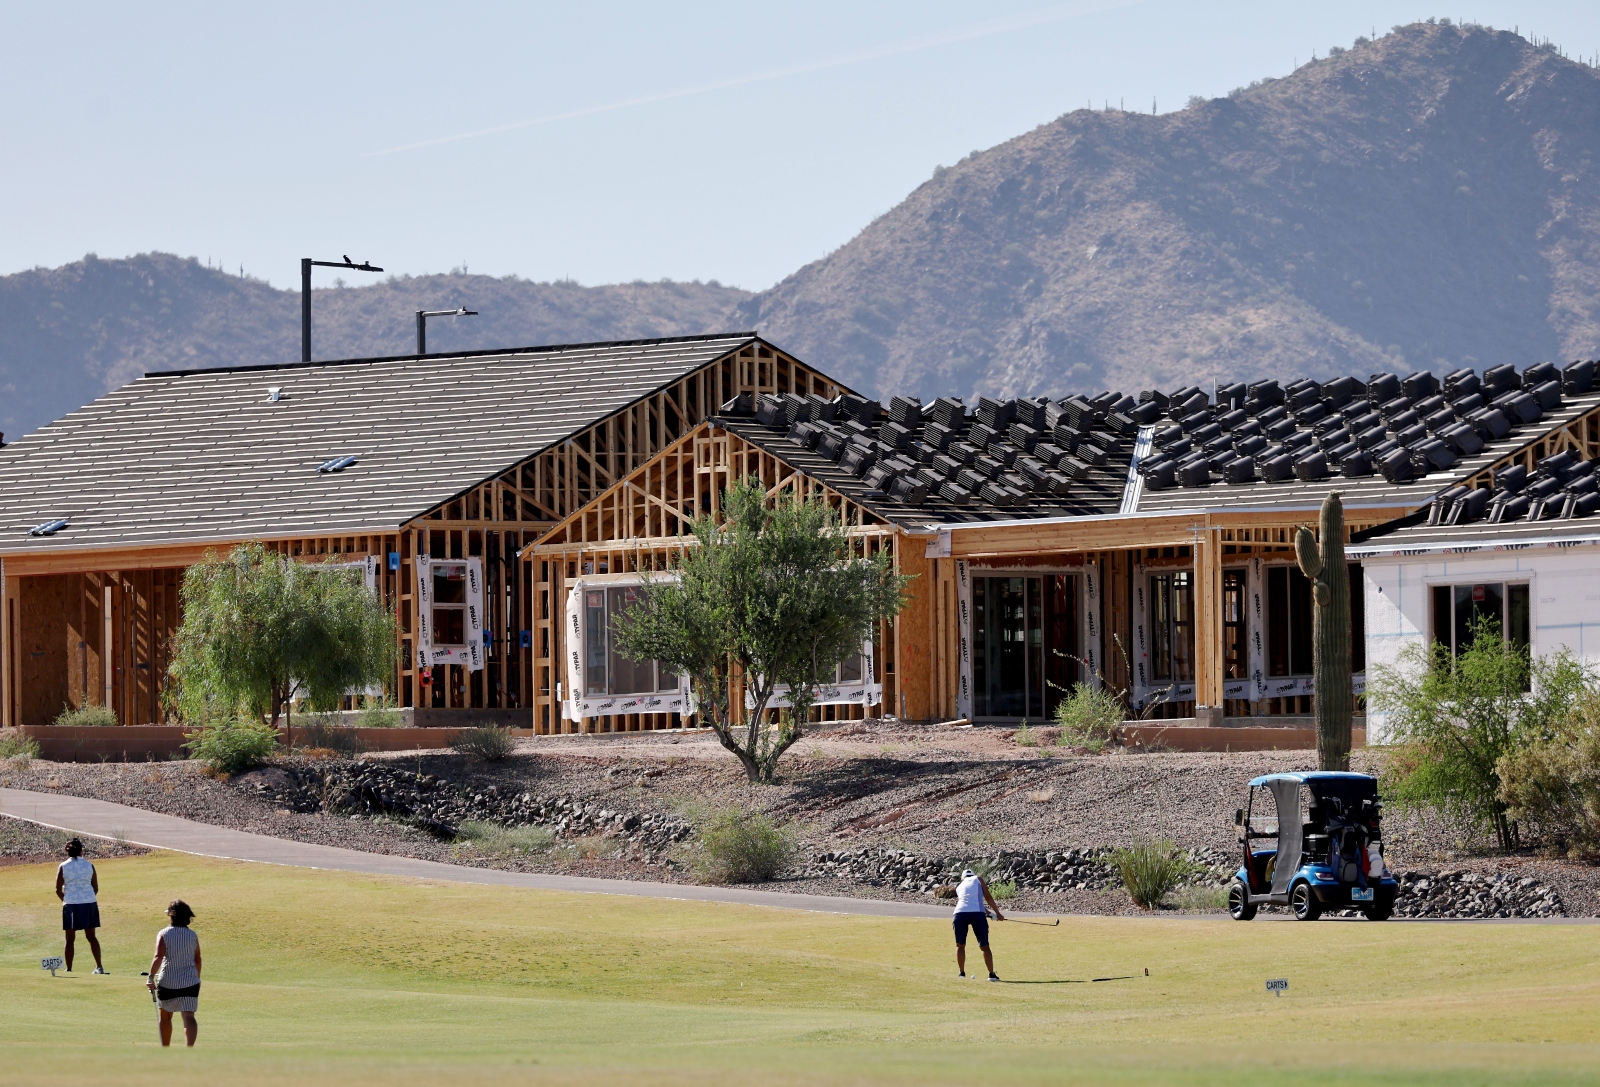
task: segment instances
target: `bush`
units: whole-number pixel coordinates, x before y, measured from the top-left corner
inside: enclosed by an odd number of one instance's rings
[[[1107,861],[1117,871],[1134,903],[1143,909],[1155,910],[1191,870],[1192,866],[1170,839],[1143,841],[1111,853]]]
[[[1008,879],[992,882],[986,881],[990,894],[997,902],[1008,901],[1016,896],[1018,888],[1016,881]]]
[[[1588,691],[1552,737],[1535,741],[1525,748],[1502,756],[1497,766],[1500,779],[1499,799],[1506,805],[1508,818],[1535,823],[1546,844],[1563,850],[1573,859],[1593,860],[1600,857],[1600,692]]]
[[[1526,647],[1502,639],[1498,625],[1485,619],[1474,627],[1471,642],[1454,657],[1443,646],[1414,644],[1401,651],[1395,667],[1379,666],[1370,672],[1366,697],[1370,708],[1385,714],[1395,748],[1384,766],[1384,794],[1401,806],[1434,809],[1461,825],[1478,830],[1492,829],[1503,851],[1517,847],[1519,831],[1500,797],[1499,765],[1505,757],[1551,737],[1586,689],[1595,689],[1593,672],[1567,650],[1532,660]]]
[[[356,720],[356,727],[369,728],[394,728],[403,726],[403,716],[383,698],[363,707]]]
[[[547,851],[554,845],[555,833],[551,828],[540,826],[507,827],[487,821],[472,820],[461,823],[456,831],[457,840],[475,847],[485,854],[497,855],[542,853]]]
[[[770,880],[787,868],[797,850],[797,843],[791,831],[760,813],[746,813],[735,808],[727,808],[704,817],[697,828],[701,849],[697,866],[705,878],[719,883],[750,883]]]
[[[1121,701],[1109,691],[1084,683],[1078,683],[1056,709],[1056,721],[1062,727],[1058,743],[1067,746],[1082,746],[1094,751],[1103,750],[1106,745],[1116,740],[1126,712]]]
[[[53,721],[54,726],[104,727],[117,725],[118,721],[115,711],[106,706],[94,705],[88,705],[75,709],[64,706],[63,711]]]
[[[515,746],[515,739],[508,728],[493,726],[483,726],[462,731],[452,743],[452,748],[459,753],[472,755],[486,762],[500,761],[512,753]]]
[[[340,755],[350,756],[362,753],[367,748],[353,728],[333,723],[337,719],[334,714],[321,715],[308,715],[295,725],[293,736],[296,748],[330,750]]]
[[[185,733],[185,746],[192,758],[202,761],[214,772],[233,775],[262,764],[276,752],[278,737],[276,730],[258,721],[239,719],[204,726],[197,730]]]
[[[28,736],[18,728],[0,730],[0,759],[11,760],[21,764],[25,764],[40,755],[40,747],[37,741]]]

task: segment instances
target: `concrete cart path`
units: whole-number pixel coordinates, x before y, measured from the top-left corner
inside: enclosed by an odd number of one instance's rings
[[[948,919],[951,908],[932,905],[757,890],[504,871],[449,864],[301,842],[230,829],[113,803],[67,795],[0,788],[0,813],[76,834],[126,841],[136,845],[219,858],[370,874],[568,892],[596,893],[761,906],[858,915]]]

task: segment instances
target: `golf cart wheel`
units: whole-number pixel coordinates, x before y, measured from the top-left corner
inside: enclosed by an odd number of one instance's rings
[[[1318,919],[1322,911],[1321,903],[1317,899],[1309,884],[1303,882],[1296,885],[1291,892],[1290,905],[1295,919],[1301,921],[1314,921]]]
[[[1363,908],[1362,912],[1369,921],[1388,921],[1392,915],[1393,909],[1392,905],[1375,905]]]
[[[1241,880],[1236,879],[1229,885],[1228,896],[1228,912],[1233,919],[1239,921],[1250,921],[1256,916],[1257,906],[1249,900],[1248,889]]]

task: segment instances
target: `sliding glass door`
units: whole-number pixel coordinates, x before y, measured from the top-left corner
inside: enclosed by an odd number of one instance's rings
[[[973,578],[974,716],[1042,719],[1048,717],[1080,678],[1078,627],[1077,582],[1070,573],[1023,576],[981,576]]]

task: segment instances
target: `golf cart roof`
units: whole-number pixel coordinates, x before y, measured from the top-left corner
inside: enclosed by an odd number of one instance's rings
[[[1313,772],[1283,773],[1263,775],[1248,782],[1251,787],[1262,786],[1274,781],[1292,781],[1302,784],[1315,784],[1319,782],[1350,782],[1357,781],[1370,782],[1376,785],[1376,778],[1369,775],[1347,772],[1336,772],[1317,771]]]

